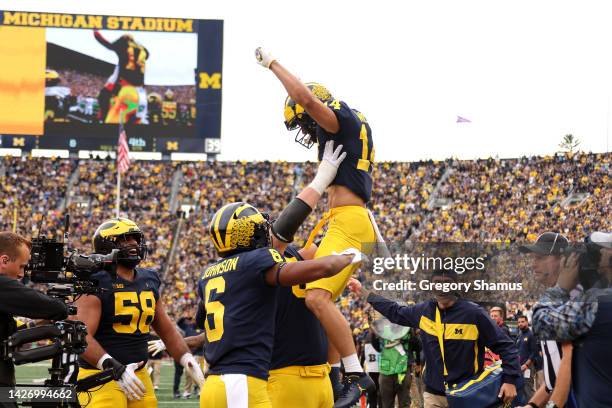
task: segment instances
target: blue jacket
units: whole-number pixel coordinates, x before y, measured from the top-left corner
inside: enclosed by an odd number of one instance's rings
[[[411,306],[400,306],[395,302],[378,295],[370,294],[367,300],[375,309],[392,322],[401,325],[419,328],[425,359],[424,383],[428,392],[445,395],[445,383],[451,387],[474,376],[484,369],[484,352],[486,346],[502,357],[503,382],[515,384],[520,376],[520,369],[517,350],[513,342],[490,318],[482,307],[470,301],[459,299],[452,307],[442,310],[437,307],[437,302],[432,300]],[[441,351],[441,345],[444,350],[444,357]]]
[[[530,329],[523,331],[519,329],[519,332],[516,339],[516,343],[519,355],[519,362],[521,365],[525,364],[527,360],[531,360],[532,364],[535,364],[538,354],[537,343],[534,337],[533,333]]]

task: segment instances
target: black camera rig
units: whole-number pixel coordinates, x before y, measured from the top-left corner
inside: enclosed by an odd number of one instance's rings
[[[77,382],[78,356],[86,350],[87,327],[83,322],[75,320],[63,320],[36,327],[19,330],[0,344],[0,356],[13,361],[16,366],[51,359],[50,378],[44,381],[44,387],[68,387],[76,392],[84,392],[113,380],[112,370],[106,370]],[[114,250],[109,254],[82,254],[75,250],[67,250],[67,243],[69,219],[68,214],[65,219],[64,243],[40,235],[32,240],[31,258],[26,269],[26,275],[31,282],[50,284],[46,294],[51,297],[61,299],[68,306],[68,315],[76,315],[77,309],[71,304],[84,294],[95,294],[101,292],[97,280],[91,277],[96,272],[105,271],[115,277],[116,273],[118,250]],[[78,402],[49,403],[33,401],[20,403],[25,406],[42,407],[79,407]],[[26,349],[24,347],[40,341],[47,343],[43,346]],[[20,384],[19,386],[33,386]]]

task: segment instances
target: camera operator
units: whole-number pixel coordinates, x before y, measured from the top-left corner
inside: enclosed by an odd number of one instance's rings
[[[596,232],[587,237],[585,244],[572,248],[565,252],[556,286],[547,290],[534,309],[533,321],[536,335],[543,339],[551,339],[561,341],[571,341],[574,345],[572,365],[572,387],[579,406],[593,408],[612,406],[612,395],[609,391],[612,386],[612,354],[608,352],[612,339],[612,287],[609,280],[612,275],[612,233]],[[586,290],[575,298],[570,298],[570,292],[579,282]]]
[[[61,320],[67,318],[67,306],[60,300],[48,297],[40,292],[25,286],[19,281],[24,277],[25,268],[30,258],[31,242],[25,238],[12,232],[0,232],[0,341],[4,341],[17,330],[17,325],[13,316],[21,316],[36,319],[42,319]],[[0,359],[0,386],[13,386],[15,382],[14,366],[11,360]]]

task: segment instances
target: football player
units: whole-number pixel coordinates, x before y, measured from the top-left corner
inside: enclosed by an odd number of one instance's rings
[[[366,203],[370,200],[372,185],[372,163],[374,159],[374,149],[371,129],[364,115],[349,107],[347,103],[334,98],[326,88],[316,83],[304,84],[267,52],[259,47],[256,51],[257,62],[273,72],[288,92],[284,110],[285,124],[288,130],[299,129],[296,141],[309,148],[318,143],[318,158],[321,159],[326,141],[332,140],[343,145],[348,157],[340,166],[331,186],[327,189],[330,209],[311,233],[305,248],[309,246],[325,223],[330,225],[315,254],[315,259],[353,246],[366,253],[371,252],[372,246],[366,246],[382,240],[371,214],[366,208]],[[349,324],[333,302],[343,291],[348,280],[358,266],[350,265],[339,274],[306,285],[305,298],[306,304],[323,325],[330,342],[328,359],[335,365],[335,373],[339,372],[339,356],[345,368],[344,386],[341,394],[336,401],[335,407],[346,407],[354,405],[362,394],[374,389],[375,385],[371,378],[365,374],[358,358]],[[323,186],[317,190],[322,195],[327,186]]]
[[[162,99],[161,95],[155,92],[153,92],[148,95],[148,116],[149,114],[148,122],[151,124],[162,124]]]
[[[267,381],[274,340],[275,307],[277,287],[299,285],[336,274],[352,263],[360,262],[360,252],[353,248],[347,248],[344,252],[306,261],[289,262],[273,247],[267,218],[252,206],[239,202],[223,206],[211,219],[209,232],[215,248],[222,259],[208,267],[204,272],[198,284],[198,293],[201,300],[201,314],[206,333],[205,354],[209,365],[208,376],[201,395],[201,405],[210,408],[241,406],[256,407],[271,407],[267,390]],[[331,182],[341,161],[340,148],[333,152],[333,145],[329,144],[324,158],[313,181],[301,197],[288,205],[281,215],[285,222],[275,222],[277,235],[290,235],[312,209],[310,198],[316,197],[315,204],[320,194],[313,184],[325,185]],[[327,167],[335,167],[330,173]]]
[[[187,373],[200,385],[204,379],[201,369],[164,309],[159,297],[160,279],[155,271],[136,267],[146,256],[147,248],[143,234],[134,222],[125,218],[115,218],[106,221],[99,226],[93,237],[93,245],[96,253],[107,254],[119,249],[116,277],[103,270],[92,275],[102,290],[99,294],[82,296],[76,303],[79,312],[75,318],[87,324],[87,349],[80,357],[79,379],[85,378],[102,370],[112,369],[114,380],[91,393],[91,398],[86,394],[79,394],[80,404],[95,408],[109,408],[128,407],[133,408],[158,406],[150,376],[143,367],[148,358],[147,345],[151,326],[167,346],[169,354],[184,367]]]
[[[164,94],[164,98],[162,104],[162,114],[163,124],[166,125],[175,124],[177,117],[177,112],[178,106],[175,100],[175,94],[171,89],[167,89]]]
[[[124,124],[129,122],[147,124],[147,97],[144,87],[145,64],[150,55],[148,50],[142,45],[136,42],[131,34],[124,34],[111,44],[99,31],[94,30],[94,36],[97,41],[106,48],[115,52],[118,58],[118,63],[99,95],[99,103],[105,123],[119,123],[121,114]]]
[[[333,403],[333,392],[328,375],[330,367],[327,363],[327,339],[319,321],[305,306],[303,285],[281,286],[276,289],[277,310],[275,317],[275,330],[270,375],[267,388],[271,406],[280,408],[297,406],[307,408],[331,407]],[[295,246],[288,245],[286,241],[292,241],[295,232],[314,208],[322,195],[310,183],[286,208],[272,226],[272,246],[283,254],[287,262],[294,262],[314,258],[316,245],[312,245],[307,249],[298,250]],[[334,178],[340,163],[346,157],[344,153],[340,155],[342,145],[338,146],[334,152],[333,141],[328,141],[326,145],[323,157],[313,183],[318,184],[329,184]],[[184,339],[191,348],[202,347],[205,341],[205,333]],[[149,351],[155,354],[166,349],[162,341],[149,341]]]

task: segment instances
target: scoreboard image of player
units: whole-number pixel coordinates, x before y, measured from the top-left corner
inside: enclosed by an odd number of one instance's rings
[[[202,153],[220,145],[222,76],[223,21],[173,18],[85,15],[12,11],[0,11],[0,50],[5,61],[0,68],[0,147],[30,149],[115,150],[120,124],[125,128],[131,151],[172,153],[177,152]]]

